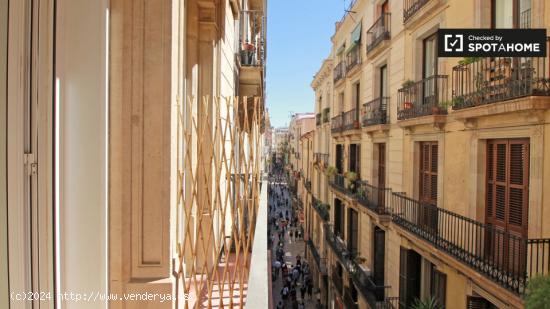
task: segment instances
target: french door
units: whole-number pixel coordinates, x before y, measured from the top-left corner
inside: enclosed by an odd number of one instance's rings
[[[422,142],[420,145],[420,164],[419,173],[420,177],[419,182],[419,199],[421,206],[419,209],[418,218],[420,226],[429,232],[433,233],[437,233],[438,221],[437,203],[438,189],[438,142]]]
[[[487,141],[486,217],[486,222],[489,226],[486,237],[488,254],[492,261],[509,272],[516,274],[521,273],[525,266],[526,260],[526,245],[523,240],[527,238],[528,228],[529,168],[529,139],[499,139]]]

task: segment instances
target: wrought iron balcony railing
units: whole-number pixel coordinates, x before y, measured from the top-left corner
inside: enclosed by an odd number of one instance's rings
[[[447,75],[435,75],[405,86],[398,90],[398,110],[397,112],[398,120],[403,120],[428,115],[447,114],[447,108],[450,103],[448,101]]]
[[[347,189],[345,185],[345,177],[341,174],[336,174],[332,175],[329,181],[329,184],[336,189],[343,192],[343,193],[347,193]]]
[[[351,290],[348,288],[344,288],[343,298],[343,302],[346,309],[355,309],[359,308],[358,304],[357,303],[353,298]]]
[[[350,71],[361,63],[361,44],[357,44],[347,53],[346,58],[347,64],[346,68],[346,72]]]
[[[439,249],[447,253],[507,289],[519,294],[523,294],[529,278],[540,275],[548,275],[550,266],[550,239],[528,239],[515,233],[503,230],[494,226],[476,221],[430,204],[426,204],[405,196],[401,193],[393,193],[391,207],[392,218],[394,223],[429,242]]]
[[[365,181],[360,181],[362,182],[358,182],[358,186],[356,195],[358,203],[367,208],[380,215],[389,215],[389,208],[391,200],[392,194],[391,189],[387,188],[381,188],[373,186],[369,184]]]
[[[327,222],[328,221],[330,217],[328,205],[327,204],[323,204],[320,200],[314,197],[313,198],[312,206],[316,211],[323,221]]]
[[[390,39],[391,19],[391,13],[383,13],[374,23],[371,27],[367,32],[367,52],[371,51],[375,48],[382,42]]]
[[[403,15],[404,23],[406,22],[427,3],[431,0],[404,0],[403,7]]]
[[[341,62],[337,64],[334,68],[333,76],[334,82],[335,83],[344,78],[346,73],[346,66],[345,61],[341,61]]]
[[[365,127],[373,125],[382,124],[386,124],[387,122],[389,97],[381,97],[373,100],[364,104],[363,115],[362,120],[364,128]]]
[[[355,261],[355,254],[349,252],[344,242],[339,239],[334,233],[330,224],[324,224],[324,230],[327,242],[334,253],[351,277],[355,285],[359,291],[365,298],[371,307],[372,308],[378,308],[379,305],[383,305],[386,301],[385,295],[390,286],[377,286],[372,279],[371,275],[366,273],[360,265],[360,264]]]
[[[550,96],[550,69],[547,57],[520,57],[516,58],[504,57],[493,57],[491,58],[467,58],[460,64],[453,68],[452,79],[452,89],[453,95],[452,104],[454,110],[483,105],[528,96]]]
[[[323,123],[326,123],[330,121],[330,107],[326,107],[328,108],[324,108],[322,114],[322,116],[323,120],[322,118]]]
[[[265,39],[266,35],[265,28],[265,17],[263,11],[242,11],[242,13],[239,21],[240,25],[240,31],[239,35],[240,43],[240,48],[241,66],[263,66],[265,61]]]
[[[322,258],[319,253],[312,240],[308,238],[307,243],[308,247],[314,259],[319,270],[323,275],[327,275],[326,262],[326,258]]]
[[[341,132],[342,128],[343,120],[343,115],[341,114],[338,115],[332,118],[331,123],[331,131],[332,133],[336,133]]]
[[[349,130],[360,129],[361,127],[359,119],[359,115],[358,110],[354,108],[348,111],[343,114],[343,130]]]

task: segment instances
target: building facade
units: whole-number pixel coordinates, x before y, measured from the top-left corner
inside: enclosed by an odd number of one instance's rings
[[[265,205],[259,205],[267,185],[261,190],[263,144],[266,38],[265,34],[266,4],[264,0],[196,1],[71,0],[15,1],[0,0],[0,57],[8,61],[0,61],[0,109],[2,162],[0,205],[0,308],[179,308],[242,307],[263,293],[247,286],[252,264],[267,270],[267,258],[252,262],[256,219],[266,217]],[[20,296],[31,292],[46,297],[32,300]],[[268,302],[268,279],[264,272],[265,286],[265,306]]]
[[[317,213],[313,220],[306,220],[306,229],[313,235],[324,235],[324,243],[314,240],[310,250],[312,258],[326,261],[328,284],[318,284],[328,303],[336,308],[373,308],[377,306],[409,307],[416,301],[434,297],[444,308],[523,308],[522,298],[529,278],[548,274],[548,257],[550,253],[550,231],[543,223],[550,209],[549,193],[544,184],[550,179],[548,125],[550,101],[548,88],[549,62],[547,58],[438,58],[436,32],[440,28],[550,28],[550,6],[546,1],[534,0],[516,1],[402,0],[358,1],[353,1],[345,16],[336,25],[330,57],[322,65],[312,84],[316,94],[315,110],[318,115],[320,97],[329,89],[331,141],[329,146],[329,165],[323,173],[328,177],[329,208],[306,203],[306,212]],[[327,223],[321,228],[319,222],[325,208],[330,209]],[[316,191],[314,185],[313,198],[323,200],[323,189]],[[314,136],[326,134],[322,123],[315,130]],[[323,149],[323,138],[315,140],[314,149]],[[330,77],[332,85],[322,86],[322,76]],[[332,61],[332,72],[324,74],[328,61]]]

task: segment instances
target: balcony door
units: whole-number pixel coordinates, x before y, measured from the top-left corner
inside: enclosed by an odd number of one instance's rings
[[[385,270],[385,231],[379,227],[375,227],[374,230],[373,263],[373,275],[374,283],[378,286],[384,286]],[[378,289],[376,291],[376,297],[378,301],[382,301],[384,298],[384,290]]]
[[[343,173],[343,145],[339,144],[337,146],[336,144],[336,149],[335,166],[338,174],[339,174]]]
[[[358,253],[358,246],[359,240],[358,236],[359,231],[358,214],[354,209],[350,208],[348,208],[348,235],[347,239],[348,251],[352,254],[354,255]]]
[[[437,33],[435,33],[423,40],[423,64],[422,70],[423,88],[422,103],[432,105],[437,104],[437,81],[434,76],[438,74],[437,40]]]
[[[360,145],[358,144],[350,144],[349,149],[349,170],[350,172],[354,172],[358,174],[360,173]]]
[[[378,198],[378,206],[381,210],[385,208],[385,193],[384,189],[386,185],[386,144],[384,143],[377,144],[378,151],[378,155],[377,160],[378,158],[377,183],[377,187],[379,188],[378,193],[379,191]]]
[[[492,18],[491,20],[493,28],[501,29],[512,28],[531,28],[531,0],[492,0],[491,7]]]
[[[486,207],[486,223],[493,228],[488,230],[486,236],[488,242],[487,246],[489,255],[493,262],[505,268],[512,273],[517,274],[522,273],[526,262],[526,249],[523,239],[527,238],[528,228],[529,169],[529,139],[500,139],[498,140],[491,140],[487,142],[487,162]]]
[[[343,234],[344,218],[344,205],[343,205],[341,200],[339,199],[334,199],[334,234],[342,238]]]
[[[419,199],[421,207],[418,216],[419,225],[426,230],[432,233],[437,233],[438,221],[437,203],[438,191],[438,142],[422,142],[420,145],[419,185]]]

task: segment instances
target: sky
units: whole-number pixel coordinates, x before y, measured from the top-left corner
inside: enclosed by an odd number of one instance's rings
[[[344,7],[348,5],[351,0],[321,0],[268,0],[267,23],[267,74],[266,78],[267,88],[266,98],[272,127],[279,127],[288,125],[291,113],[304,112],[313,112],[315,99],[313,90],[310,85],[315,74],[321,66],[323,60],[329,56],[331,45],[330,37],[334,34],[335,22],[341,19],[344,14]]]

